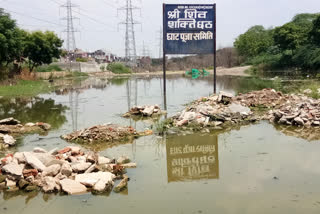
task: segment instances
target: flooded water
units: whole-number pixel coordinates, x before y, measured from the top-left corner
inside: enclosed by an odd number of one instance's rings
[[[117,157],[123,154],[127,155],[138,164],[138,168],[128,170],[128,174],[131,179],[127,190],[119,194],[94,195],[90,193],[83,195],[73,196],[37,193],[5,192],[0,193],[0,213],[104,213],[200,213],[239,214],[248,213],[252,214],[287,213],[320,213],[320,192],[317,187],[320,186],[320,157],[318,152],[320,148],[320,140],[308,141],[301,138],[287,135],[266,121],[261,123],[244,127],[224,133],[194,134],[183,136],[169,136],[164,138],[157,136],[142,137],[126,144],[110,147],[103,145],[86,148],[96,150],[110,157]],[[158,103],[164,109],[164,101],[162,91],[162,78],[144,78],[100,79],[87,79],[70,82],[68,86],[53,93],[41,95],[34,98],[19,98],[0,101],[0,118],[12,116],[24,122],[44,121],[52,124],[53,128],[47,136],[29,135],[19,140],[19,145],[11,151],[24,151],[39,146],[49,149],[71,145],[58,137],[74,130],[109,122],[132,126],[141,131],[152,126],[152,120],[137,121],[121,118],[121,113],[125,113],[133,105],[153,104]],[[208,78],[193,79],[177,76],[167,78],[167,108],[169,117],[183,109],[183,105],[202,96],[208,96],[212,91],[212,79]],[[236,93],[273,86],[274,82],[232,77],[218,77],[218,90]]]

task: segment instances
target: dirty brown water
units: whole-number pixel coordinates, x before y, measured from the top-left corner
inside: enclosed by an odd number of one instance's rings
[[[142,137],[133,141],[110,148],[104,145],[90,147],[110,157],[117,157],[123,154],[127,155],[138,164],[138,168],[128,170],[128,174],[131,179],[127,190],[119,194],[113,193],[102,195],[87,194],[74,196],[55,194],[10,192],[0,193],[0,213],[47,213],[197,213],[238,213],[262,214],[277,213],[320,213],[320,178],[319,155],[320,141],[307,141],[298,137],[287,136],[279,131],[272,125],[265,121],[221,134],[216,133],[161,137],[155,136]],[[12,116],[25,122],[40,121],[51,123],[54,129],[45,136],[29,135],[19,140],[19,144],[12,152],[29,150],[38,146],[49,149],[71,145],[58,137],[74,130],[109,122],[132,126],[139,130],[151,127],[152,121],[137,121],[121,118],[120,115],[134,105],[153,104],[158,103],[163,109],[162,78],[144,78],[116,79],[112,80],[92,78],[70,82],[68,86],[53,93],[40,95],[35,98],[0,99],[0,118]],[[169,117],[182,109],[183,105],[202,96],[207,96],[212,90],[212,78],[191,79],[178,76],[167,78],[167,105]],[[272,82],[232,77],[218,77],[218,89],[234,93],[274,86]]]

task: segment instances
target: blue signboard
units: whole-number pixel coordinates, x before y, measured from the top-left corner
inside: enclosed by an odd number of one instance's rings
[[[163,19],[164,25],[164,54],[213,54],[215,49],[215,42],[214,44],[215,36],[215,13],[216,13],[214,4],[188,4],[184,5],[180,4],[164,4],[164,14]]]

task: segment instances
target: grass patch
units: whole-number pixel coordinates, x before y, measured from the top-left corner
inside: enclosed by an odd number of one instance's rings
[[[107,70],[111,71],[112,73],[119,74],[130,74],[131,72],[130,68],[120,63],[111,63],[107,66]]]
[[[173,121],[171,118],[169,119],[161,120],[154,123],[155,124],[151,127],[154,131],[156,133],[159,135],[164,135],[164,133],[168,130],[168,126],[171,125],[172,125]]]
[[[46,72],[59,71],[63,71],[62,68],[57,65],[51,64],[53,65],[46,65],[40,66],[35,69],[36,72]]]
[[[76,62],[88,62],[88,59],[86,58],[76,58]]]
[[[16,84],[12,85],[4,85],[0,86],[0,96],[6,97],[10,97],[29,96],[35,96],[41,93],[51,92],[51,87],[49,83],[44,81],[40,81],[22,80],[18,80]]]
[[[69,72],[71,73],[65,76],[67,77],[86,77],[90,76],[86,73],[85,72],[73,71],[74,72]]]
[[[284,90],[285,93],[303,93],[304,90],[309,89],[312,91],[310,94],[306,94],[306,95],[315,99],[320,99],[320,94],[318,91],[319,88],[320,90],[320,81],[312,80],[308,81],[296,81],[293,83],[292,81],[288,81],[285,83]]]

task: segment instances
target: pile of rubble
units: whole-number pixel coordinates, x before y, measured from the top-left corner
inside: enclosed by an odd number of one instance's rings
[[[103,125],[99,125],[88,128],[81,130],[65,135],[62,136],[62,139],[64,139],[68,141],[79,143],[84,143],[99,142],[120,141],[128,138],[128,137],[136,135],[137,133],[135,129],[131,127],[123,127],[118,125],[112,124],[107,124]]]
[[[130,162],[129,158],[125,156],[115,159],[110,159],[92,152],[85,153],[78,147],[67,147],[61,150],[55,149],[48,152],[41,148],[34,148],[32,152],[17,152],[14,154],[9,154],[5,157],[1,159],[0,172],[0,188],[9,191],[21,190],[30,191],[41,190],[46,193],[51,192],[57,192],[61,191],[70,194],[79,194],[91,191],[94,193],[101,193],[112,190],[115,179],[122,179],[120,183],[114,188],[115,193],[127,188],[128,176],[124,175],[126,168],[135,168],[136,164]]]
[[[262,119],[266,119],[273,123],[296,126],[304,126],[308,127],[312,126],[316,127],[320,126],[320,100],[313,99],[302,95],[285,95],[272,89],[262,89],[264,90],[250,92],[245,94],[240,94],[237,96],[224,92],[220,92],[220,94],[207,97],[203,97],[195,101],[180,113],[173,117],[173,126],[184,126],[194,123],[203,126],[214,126],[212,127],[234,124],[241,124],[245,122],[254,122]],[[256,109],[253,107],[261,107],[265,109],[271,109],[268,111],[260,111],[260,109]]]
[[[8,118],[0,120],[0,149],[2,148],[6,148],[10,146],[14,146],[16,141],[14,137],[24,134],[31,133],[40,133],[48,131],[51,127],[49,124],[40,122],[35,123],[31,123],[21,124],[21,122],[11,117],[12,118]]]
[[[62,139],[72,142],[79,143],[85,143],[114,142],[118,142],[130,139],[131,138],[138,136],[150,135],[152,132],[151,130],[147,130],[144,132],[139,132],[139,133],[133,128],[129,126],[130,127],[123,127],[118,125],[112,124],[107,124],[103,125],[99,125],[88,128],[81,130],[65,135],[61,136]]]
[[[311,127],[309,126],[320,127],[320,100],[313,99],[305,96],[295,95],[290,95],[288,100],[276,109],[268,111],[268,118],[271,122],[286,125],[300,126]]]
[[[150,117],[152,116],[161,115],[163,113],[158,105],[153,105],[149,106],[136,106],[130,109],[130,111],[122,115],[123,117],[140,116]]]
[[[194,123],[203,126],[211,126],[215,127],[220,126],[227,122],[229,124],[234,124],[239,123],[245,121],[256,121],[257,119],[253,114],[249,108],[245,106],[238,103],[231,103],[232,101],[233,95],[222,91],[219,95],[213,95],[209,97],[203,97],[198,100],[194,102],[180,113],[179,113],[173,117],[173,124],[176,126],[183,126],[188,125]]]
[[[286,102],[291,97],[288,95],[284,95],[280,92],[275,91],[277,90],[271,89],[264,89],[262,90],[249,92],[245,94],[239,94],[239,95],[232,98],[233,102],[235,102],[239,103],[248,107],[260,107],[258,106],[267,107],[276,107]]]

